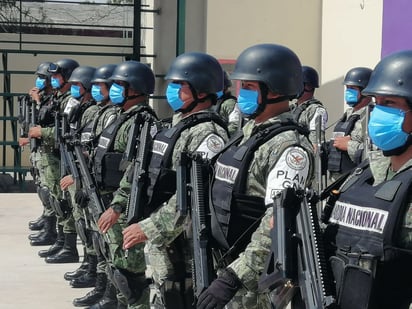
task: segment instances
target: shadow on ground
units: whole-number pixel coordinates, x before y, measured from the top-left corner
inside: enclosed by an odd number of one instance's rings
[[[23,182],[18,182],[20,181],[14,179],[12,175],[8,174],[0,174],[0,193],[35,193],[36,191],[36,187],[33,180],[26,180]]]

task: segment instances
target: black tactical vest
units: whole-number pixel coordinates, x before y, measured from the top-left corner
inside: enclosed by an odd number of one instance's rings
[[[101,131],[99,135],[96,133],[97,126],[101,120],[100,118],[102,114],[106,112],[110,107],[114,111],[110,114],[113,115],[117,118],[117,114],[118,109],[116,109],[114,105],[109,104],[102,107],[101,107],[93,121],[89,122],[83,129],[81,133],[81,143],[85,146],[92,147],[90,148],[95,148],[97,145],[99,137],[102,132]]]
[[[124,172],[119,169],[119,166],[123,156],[123,153],[119,152],[114,152],[113,148],[115,139],[118,131],[123,123],[127,121],[130,118],[138,114],[145,112],[147,112],[154,115],[154,111],[147,105],[137,105],[139,106],[132,111],[127,113],[122,113],[113,123],[103,130],[100,136],[98,144],[95,150],[94,160],[94,167],[93,165],[96,180],[99,186],[103,189],[112,190],[118,188]],[[144,121],[143,117],[141,121]]]
[[[64,93],[59,96],[56,94],[51,96],[49,102],[42,105],[40,108],[38,115],[38,123],[43,127],[51,127],[55,126],[55,113],[60,111],[59,110],[60,106],[60,102],[64,101],[66,98],[70,96],[70,92],[69,91],[65,93]]]
[[[356,167],[358,162],[353,162],[346,151],[342,151],[333,146],[332,140],[329,147],[328,168],[329,172],[344,173]],[[359,114],[353,114],[347,119],[346,113],[335,126],[334,132],[343,132],[344,136],[349,135],[352,131],[354,129],[355,123],[359,120],[360,116]]]
[[[289,122],[279,123],[259,130],[256,134],[252,135],[244,144],[238,145],[241,140],[242,136],[238,139],[221,154],[215,165],[215,170],[211,192],[211,204],[213,208],[212,215],[212,234],[217,241],[220,247],[226,250],[233,246],[236,242],[236,247],[231,254],[232,258],[236,258],[239,253],[243,251],[250,240],[252,234],[256,229],[266,209],[263,197],[251,196],[245,194],[249,166],[253,159],[255,151],[262,145],[275,136],[283,132],[291,130],[296,130],[301,134],[308,135],[308,131],[294,122]]]
[[[151,151],[151,155],[148,168],[148,187],[147,191],[148,197],[148,207],[149,212],[156,209],[173,196],[176,192],[176,172],[172,166],[173,151],[176,143],[183,131],[204,122],[214,122],[223,128],[227,126],[224,120],[219,115],[214,112],[202,112],[200,113],[193,114],[183,119],[175,126],[161,130],[157,133],[153,141],[153,146]]]
[[[349,176],[347,184],[342,187],[340,196],[334,207],[329,224],[325,232],[327,242],[340,252],[348,255],[357,254],[361,256],[365,254],[371,254],[378,260],[374,277],[374,283],[375,301],[384,295],[383,299],[388,297],[403,298],[412,292],[412,270],[411,266],[412,256],[412,250],[401,248],[397,242],[400,236],[400,228],[407,209],[412,185],[412,170],[408,169],[398,174],[392,179],[373,187],[373,177],[370,169],[368,167],[356,176]],[[362,286],[356,287],[357,280],[351,283],[353,290],[362,290]],[[392,293],[400,293],[396,296],[391,296]],[[362,171],[359,167],[355,171]]]

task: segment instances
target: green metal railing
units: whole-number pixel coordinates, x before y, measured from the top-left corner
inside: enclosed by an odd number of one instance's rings
[[[136,0],[130,4],[118,4],[50,1],[43,1],[43,3],[55,3],[71,5],[75,4],[82,5],[99,5],[126,6],[133,7],[133,21],[132,25],[122,27],[117,25],[109,26],[106,23],[104,26],[94,25],[83,25],[68,23],[36,23],[23,21],[22,10],[22,2],[28,1],[16,1],[16,9],[20,11],[20,16],[18,21],[7,21],[8,28],[16,30],[12,33],[19,35],[19,40],[1,40],[0,44],[11,44],[18,45],[18,48],[0,49],[1,55],[2,65],[0,73],[3,77],[3,89],[0,93],[3,102],[2,115],[0,118],[3,130],[0,145],[2,148],[2,163],[0,167],[0,174],[10,173],[13,174],[13,181],[18,184],[23,192],[25,185],[25,179],[30,170],[30,166],[22,166],[22,149],[18,144],[18,117],[14,114],[16,98],[23,93],[17,93],[12,91],[12,76],[17,75],[31,75],[35,72],[31,70],[9,70],[9,55],[14,54],[25,54],[72,55],[97,57],[120,57],[127,59],[139,60],[143,57],[154,57],[156,55],[142,54],[141,49],[145,47],[141,45],[141,30],[151,30],[151,28],[141,26],[141,13],[158,13],[158,11],[147,9],[147,6],[142,6],[142,0]],[[46,39],[41,42],[35,42],[31,40],[24,40],[22,34],[22,29],[27,26],[42,27],[64,26],[66,30],[72,27],[89,27],[95,29],[112,29],[132,32],[133,38],[131,45],[113,45],[93,43],[49,42]],[[91,51],[52,51],[52,46],[56,47],[63,46],[71,46],[88,47]],[[122,50],[122,52],[113,52],[99,51],[99,48],[103,50],[108,47]],[[9,153],[7,147],[11,147],[13,159],[8,158]],[[41,47],[48,44],[50,50]],[[13,162],[13,167],[6,164],[11,161]],[[40,47],[39,49],[33,49],[34,44]],[[4,21],[0,21],[0,26],[5,25]],[[30,44],[31,49],[24,48]],[[42,2],[40,1],[30,1],[33,2]]]

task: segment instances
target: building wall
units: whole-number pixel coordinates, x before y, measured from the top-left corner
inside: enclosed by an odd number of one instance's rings
[[[344,96],[344,87],[342,83],[345,75],[351,68],[359,66],[374,68],[377,63],[380,59],[381,51],[382,23],[382,10],[383,0],[377,0],[373,1],[363,0],[328,0],[323,2],[322,13],[322,41],[323,43],[319,52],[322,56],[320,76],[321,74],[321,87],[318,92],[320,98],[326,104],[329,115],[329,126],[339,119],[345,109]]]

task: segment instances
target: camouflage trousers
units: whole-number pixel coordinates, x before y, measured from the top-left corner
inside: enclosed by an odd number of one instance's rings
[[[111,264],[114,268],[127,271],[131,273],[137,274],[141,273],[144,274],[146,270],[146,264],[144,250],[144,244],[139,244],[131,248],[126,252],[123,248],[123,236],[122,232],[126,225],[126,219],[124,215],[121,215],[118,222],[112,226],[106,234],[106,240],[109,246]],[[145,288],[142,292],[142,295],[137,302],[128,305],[128,308],[139,309],[146,309],[150,308],[149,303],[149,288]],[[127,301],[122,294],[118,294],[118,301],[126,305]]]

